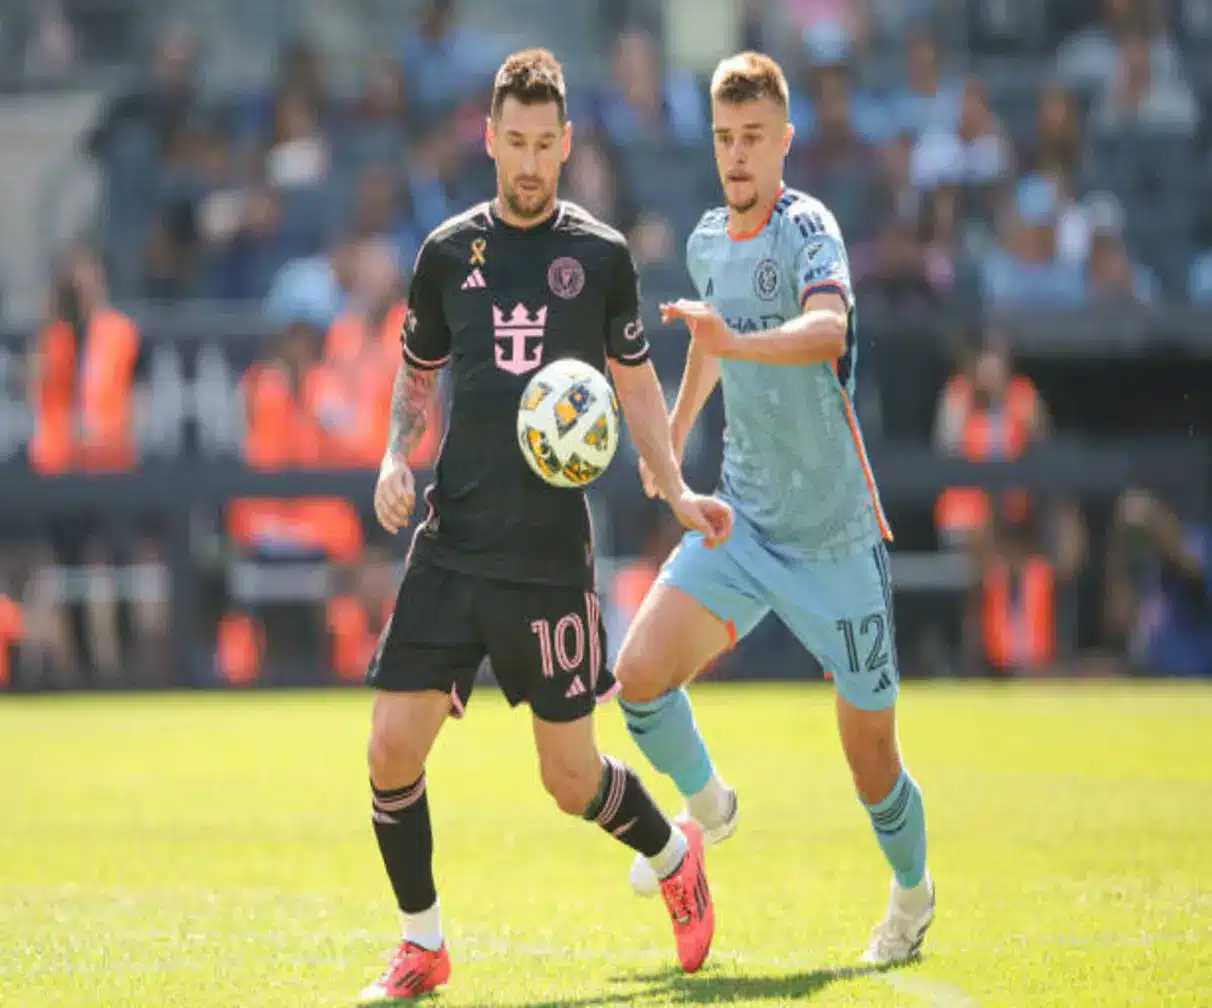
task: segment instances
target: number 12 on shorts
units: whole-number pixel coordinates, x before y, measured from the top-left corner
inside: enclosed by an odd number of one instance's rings
[[[875,672],[887,666],[889,659],[889,652],[886,643],[886,622],[883,613],[874,612],[857,621],[844,619],[837,620],[835,625],[844,638],[850,673],[857,675],[863,671]],[[867,653],[860,662],[860,648]]]

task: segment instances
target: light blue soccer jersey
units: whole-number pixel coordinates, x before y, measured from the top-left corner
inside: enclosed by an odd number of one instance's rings
[[[687,242],[687,266],[700,297],[713,305],[738,334],[774,328],[799,314],[808,294],[831,289],[841,294],[850,308],[846,351],[839,361],[800,366],[773,365],[733,360],[720,361],[726,422],[721,493],[778,551],[803,556],[848,552],[890,537],[852,404],[857,349],[854,300],[845,245],[834,216],[816,199],[786,188],[762,230],[741,240],[729,237],[724,207],[706,212]]]

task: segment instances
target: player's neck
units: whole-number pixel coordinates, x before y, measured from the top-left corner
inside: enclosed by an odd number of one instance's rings
[[[781,182],[776,192],[767,199],[760,200],[747,210],[741,212],[730,206],[728,215],[727,230],[729,237],[735,240],[746,240],[754,237],[763,230],[773,214],[774,208],[786,188]]]
[[[492,212],[499,220],[512,227],[520,229],[531,229],[548,222],[558,209],[558,197],[554,197],[541,213],[527,217],[522,217],[515,214],[508,209],[506,201],[498,195],[492,202]]]

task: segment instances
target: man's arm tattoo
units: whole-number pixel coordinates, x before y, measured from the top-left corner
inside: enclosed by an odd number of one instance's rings
[[[436,389],[439,370],[415,370],[406,361],[402,361],[396,376],[392,397],[390,430],[386,455],[405,460],[423,437],[427,427],[429,406]]]

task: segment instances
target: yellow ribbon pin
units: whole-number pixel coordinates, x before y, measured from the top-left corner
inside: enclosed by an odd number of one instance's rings
[[[470,246],[471,252],[470,264],[480,266],[486,264],[485,258],[486,244],[486,240],[482,238],[477,238],[472,241]]]

